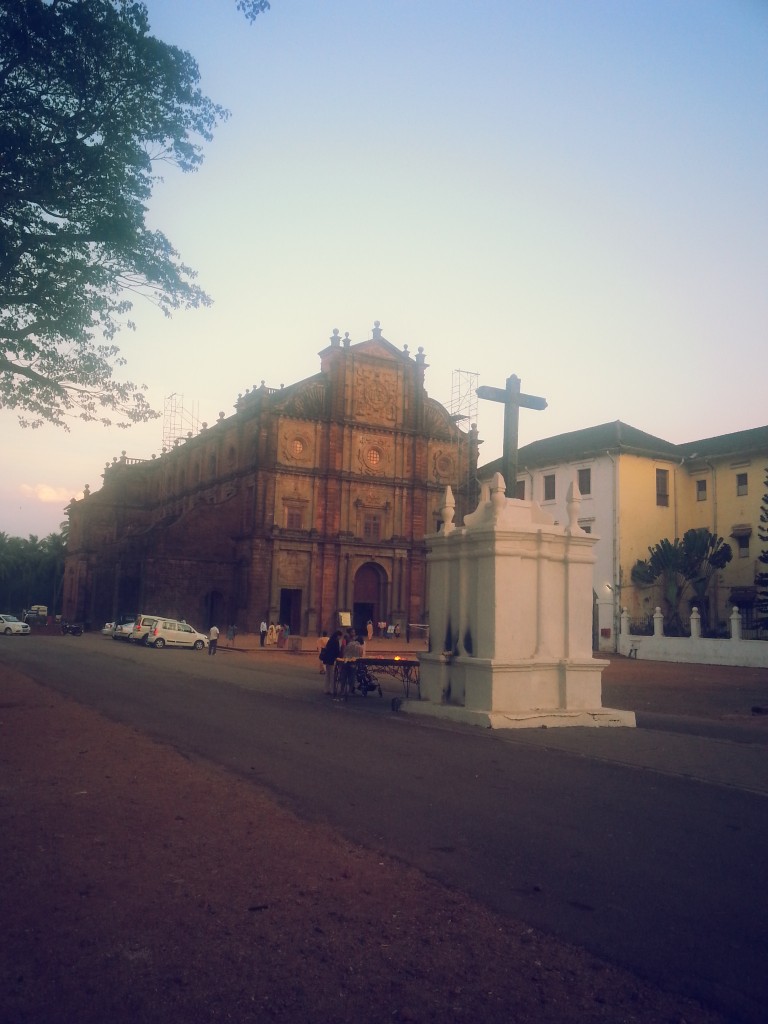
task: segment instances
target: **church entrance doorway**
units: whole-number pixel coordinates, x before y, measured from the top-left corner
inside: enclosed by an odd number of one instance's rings
[[[355,574],[353,600],[353,628],[357,633],[365,635],[367,624],[370,620],[374,625],[374,629],[379,621],[386,620],[388,612],[387,603],[387,576],[382,567],[371,561],[361,566]]]
[[[289,626],[291,634],[299,634],[301,630],[302,596],[301,589],[282,588],[280,594],[280,609],[279,618],[280,624]]]
[[[206,632],[212,625],[216,625],[222,633],[225,632],[229,623],[225,622],[226,616],[226,611],[224,597],[222,593],[218,591],[210,591],[205,598],[205,622],[201,628]]]

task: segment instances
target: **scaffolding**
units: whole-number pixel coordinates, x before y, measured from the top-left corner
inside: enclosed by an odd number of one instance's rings
[[[477,424],[478,406],[477,389],[478,385],[479,373],[455,369],[452,376],[452,385],[450,411],[452,419],[465,430],[469,429],[473,423]]]
[[[478,400],[476,392],[478,385],[479,373],[465,370],[455,369],[452,375],[451,399],[449,408],[451,419],[462,432],[468,435],[472,426],[477,424],[478,412]],[[473,467],[470,459],[462,457],[459,435],[457,435],[457,469],[458,491],[457,495],[461,517],[472,507],[476,491]]]
[[[162,448],[167,451],[172,449],[199,431],[199,403],[192,403],[192,408],[185,406],[184,395],[173,393],[165,398],[163,424]]]

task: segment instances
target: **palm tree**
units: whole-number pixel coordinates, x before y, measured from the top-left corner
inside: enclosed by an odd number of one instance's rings
[[[689,591],[697,603],[705,628],[708,619],[707,592],[712,576],[732,559],[731,547],[722,539],[705,528],[688,530],[680,541],[679,537],[672,541],[665,539],[649,549],[649,559],[637,561],[632,570],[631,576],[633,583],[642,586],[659,585],[665,607],[665,632],[669,635],[678,635],[684,631],[679,607],[683,598]]]

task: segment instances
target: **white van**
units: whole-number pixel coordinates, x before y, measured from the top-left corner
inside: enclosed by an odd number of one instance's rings
[[[193,629],[189,624],[177,620],[158,617],[154,626],[150,630],[147,636],[147,644],[159,649],[167,646],[190,647],[196,650],[203,650],[208,644],[207,637]]]

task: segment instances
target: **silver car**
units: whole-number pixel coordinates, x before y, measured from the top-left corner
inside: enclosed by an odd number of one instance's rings
[[[118,640],[123,640],[128,641],[132,632],[135,620],[133,616],[129,618],[125,618],[115,623],[112,632],[113,639]]]

